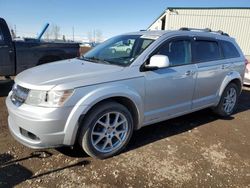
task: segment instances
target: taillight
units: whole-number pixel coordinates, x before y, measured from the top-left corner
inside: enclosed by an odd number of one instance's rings
[[[246,69],[246,73],[249,73],[250,71],[250,64],[247,59],[245,59]]]
[[[249,63],[247,59],[245,59],[245,65],[247,66]]]

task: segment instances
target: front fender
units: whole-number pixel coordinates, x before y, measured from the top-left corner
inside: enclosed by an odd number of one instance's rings
[[[136,107],[139,121],[137,126],[142,124],[143,118],[143,100],[142,98],[136,91],[129,87],[124,85],[119,85],[121,86],[116,86],[104,87],[96,89],[83,96],[76,104],[72,110],[67,120],[64,131],[65,135],[64,141],[63,145],[73,145],[75,142],[76,137],[79,126],[79,119],[81,115],[85,115],[90,109],[92,107],[99,102],[100,102],[106,99],[114,97],[123,97],[127,98],[133,102]]]

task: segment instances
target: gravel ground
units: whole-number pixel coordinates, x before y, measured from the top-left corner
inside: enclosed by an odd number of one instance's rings
[[[210,187],[250,187],[250,88],[245,87],[240,98],[240,102],[237,113],[228,119],[219,119],[209,110],[203,110],[195,113],[156,124],[143,128],[135,133],[126,151],[119,155],[105,160],[98,160],[90,158],[83,152],[76,148],[72,149],[68,148],[41,150],[33,150],[21,145],[10,136],[7,126],[7,111],[5,105],[5,96],[10,85],[0,84],[0,187],[110,187]]]

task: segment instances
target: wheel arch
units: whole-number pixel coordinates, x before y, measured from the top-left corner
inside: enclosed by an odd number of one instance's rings
[[[223,92],[227,86],[227,85],[231,83],[235,83],[238,87],[239,88],[239,92],[243,91],[242,90],[242,84],[243,84],[241,76],[239,73],[234,71],[235,72],[231,72],[228,74],[227,75],[224,79],[218,91],[218,103],[220,99],[223,93]]]
[[[143,103],[142,98],[139,96],[140,95],[132,90],[127,89],[119,90],[119,93],[111,92],[115,90],[114,89],[117,91],[118,88],[114,87],[114,88],[110,88],[102,89],[96,92],[95,92],[83,97],[75,106],[72,110],[70,114],[66,123],[64,131],[65,135],[64,144],[67,145],[73,145],[75,142],[80,122],[84,120],[85,116],[98,105],[102,103],[110,101],[114,101],[125,106],[130,111],[133,118],[134,124],[134,129],[139,129],[141,124],[142,124],[143,118]],[[101,95],[97,95],[101,93],[103,94]]]

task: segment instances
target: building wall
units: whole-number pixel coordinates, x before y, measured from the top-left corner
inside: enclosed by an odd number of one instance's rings
[[[221,30],[227,33],[232,37],[234,37],[240,46],[243,51],[245,55],[250,55],[250,9],[171,9],[171,11],[167,8],[166,12],[161,15],[158,20],[155,21],[149,28],[149,30],[161,30],[161,19],[166,15],[166,22],[165,29],[167,30],[178,29],[182,27],[199,28],[209,28],[216,31]]]

